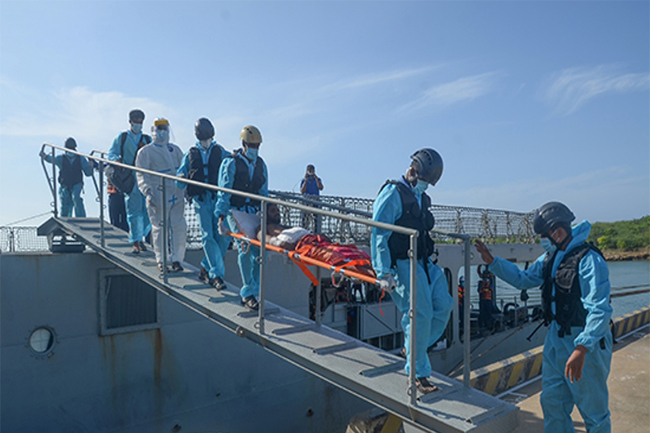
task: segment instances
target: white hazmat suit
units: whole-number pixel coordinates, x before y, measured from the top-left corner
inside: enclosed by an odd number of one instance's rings
[[[186,222],[184,216],[184,200],[182,191],[176,186],[174,181],[165,178],[166,196],[166,204],[169,233],[169,250],[168,261],[181,263],[184,259],[186,247]],[[156,259],[160,265],[163,261],[163,209],[162,178],[150,174],[137,173],[138,187],[146,198],[146,206],[152,226],[152,241]],[[175,176],[184,154],[179,147],[165,139],[156,136],[153,142],[145,146],[138,152],[135,165],[141,168],[169,175]]]

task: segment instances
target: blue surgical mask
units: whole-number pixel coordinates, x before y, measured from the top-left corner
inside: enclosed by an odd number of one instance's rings
[[[258,149],[247,148],[245,155],[250,161],[255,161],[258,155]]]
[[[418,180],[417,184],[413,187],[413,191],[415,195],[420,195],[425,192],[429,185],[429,183],[421,180]]]
[[[550,239],[545,237],[542,237],[540,241],[541,246],[550,254],[552,254],[557,249],[556,245],[552,243]]]
[[[132,123],[131,125],[131,129],[134,134],[139,134],[142,130],[142,123]]]
[[[156,139],[159,142],[165,142],[168,140],[169,136],[169,131],[167,130],[158,129],[155,131]]]

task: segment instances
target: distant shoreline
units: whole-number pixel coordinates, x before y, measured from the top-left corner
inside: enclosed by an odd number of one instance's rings
[[[603,253],[607,261],[629,261],[650,260],[650,251],[647,249],[637,251],[630,251],[608,250],[603,250]]]

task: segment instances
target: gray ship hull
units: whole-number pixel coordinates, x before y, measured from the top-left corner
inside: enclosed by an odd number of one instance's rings
[[[353,415],[369,408],[369,404],[337,388],[243,339],[161,294],[156,294],[157,316],[154,324],[132,326],[122,333],[119,328],[106,329],[105,305],[106,287],[101,280],[106,275],[127,275],[94,253],[74,254],[0,254],[1,322],[1,431],[6,432],[275,432],[342,432]],[[30,348],[29,336],[38,327],[50,328],[54,334],[53,347],[43,355]]]

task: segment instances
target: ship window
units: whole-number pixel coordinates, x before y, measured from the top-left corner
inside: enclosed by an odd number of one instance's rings
[[[154,288],[132,275],[123,273],[123,271],[101,271],[104,275],[100,278],[101,284],[100,308],[101,334],[111,334],[137,331],[157,327],[158,319],[158,301],[157,292]]]
[[[54,336],[53,331],[45,327],[41,327],[34,330],[31,334],[29,338],[29,345],[33,351],[39,354],[44,354],[52,349],[54,345]]]

